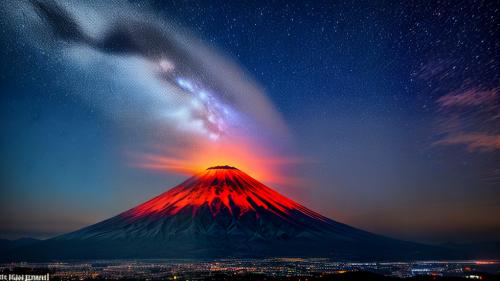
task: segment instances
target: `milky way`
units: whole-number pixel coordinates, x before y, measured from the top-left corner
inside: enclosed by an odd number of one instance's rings
[[[198,151],[199,155],[208,147],[223,147],[230,143],[244,141],[241,146],[259,155],[260,147],[272,144],[273,140],[286,138],[286,128],[280,117],[259,87],[234,64],[179,28],[134,7],[126,9],[114,9],[113,5],[104,4],[97,10],[95,6],[73,5],[48,1],[33,1],[20,5],[24,17],[17,16],[16,20],[24,25],[31,25],[33,33],[39,32],[45,35],[33,44],[49,43],[45,51],[65,59],[66,68],[77,66],[87,76],[107,77],[126,90],[119,93],[120,97],[118,103],[115,94],[98,89],[102,94],[100,98],[90,97],[89,91],[75,90],[122,123],[135,122],[140,127],[152,126],[154,130],[163,131],[163,138],[156,140],[158,146],[168,148],[170,143],[174,142]],[[127,114],[132,116],[133,121],[127,120]],[[177,153],[176,158],[186,157]],[[11,16],[16,17],[16,12],[11,12]],[[195,156],[189,161],[197,161]]]

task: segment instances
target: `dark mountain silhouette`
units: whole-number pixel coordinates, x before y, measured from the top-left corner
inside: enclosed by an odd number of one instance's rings
[[[0,239],[0,253],[3,253],[16,248],[32,245],[41,241],[41,240],[33,238],[29,238],[26,237],[13,240],[4,239]]]

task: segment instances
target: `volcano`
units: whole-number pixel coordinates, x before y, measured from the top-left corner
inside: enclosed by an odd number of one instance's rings
[[[335,221],[321,215],[280,194],[236,168],[228,166],[216,166],[190,178],[179,185],[148,201],[114,217],[71,233],[65,234],[16,251],[10,254],[10,259],[40,260],[57,259],[144,258],[206,258],[229,257],[260,257],[269,256],[332,257],[351,260],[416,258],[429,254],[432,248],[424,245],[393,239],[363,231]]]

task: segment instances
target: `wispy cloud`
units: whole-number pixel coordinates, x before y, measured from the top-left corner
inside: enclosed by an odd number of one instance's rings
[[[500,87],[485,89],[472,87],[461,91],[454,91],[437,99],[437,103],[440,109],[438,133],[441,138],[434,143],[436,145],[463,145],[471,152],[490,152],[500,149]]]
[[[500,149],[500,134],[492,135],[481,133],[463,133],[455,135],[449,135],[434,143],[440,145],[465,145],[469,151],[491,151],[495,150]]]
[[[476,106],[480,105],[494,102],[498,97],[499,92],[499,88],[494,88],[496,89],[484,90],[470,89],[464,92],[455,93],[451,93],[443,96],[438,99],[438,103],[443,107],[464,106]]]

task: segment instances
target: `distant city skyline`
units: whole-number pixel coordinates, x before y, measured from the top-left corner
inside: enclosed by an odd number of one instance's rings
[[[334,275],[349,273],[358,273],[359,279],[368,276],[363,272],[370,272],[395,278],[406,278],[418,276],[451,277],[459,277],[471,279],[484,279],[486,274],[497,273],[499,268],[499,263],[494,261],[469,260],[455,261],[383,262],[343,262],[322,258],[268,258],[264,259],[220,259],[199,261],[189,260],[138,260],[104,261],[100,260],[89,262],[27,263],[11,263],[7,265],[0,265],[0,269],[9,269],[18,266],[28,266],[38,269],[42,272],[49,266],[57,271],[49,275],[53,278],[73,278],[77,276],[83,279],[108,278],[117,279],[118,275],[124,278],[150,279],[173,278],[183,280],[190,280],[190,278],[204,278],[209,279],[217,274],[230,276],[239,280],[245,280],[245,275],[250,277],[254,274],[276,277],[294,277]]]

